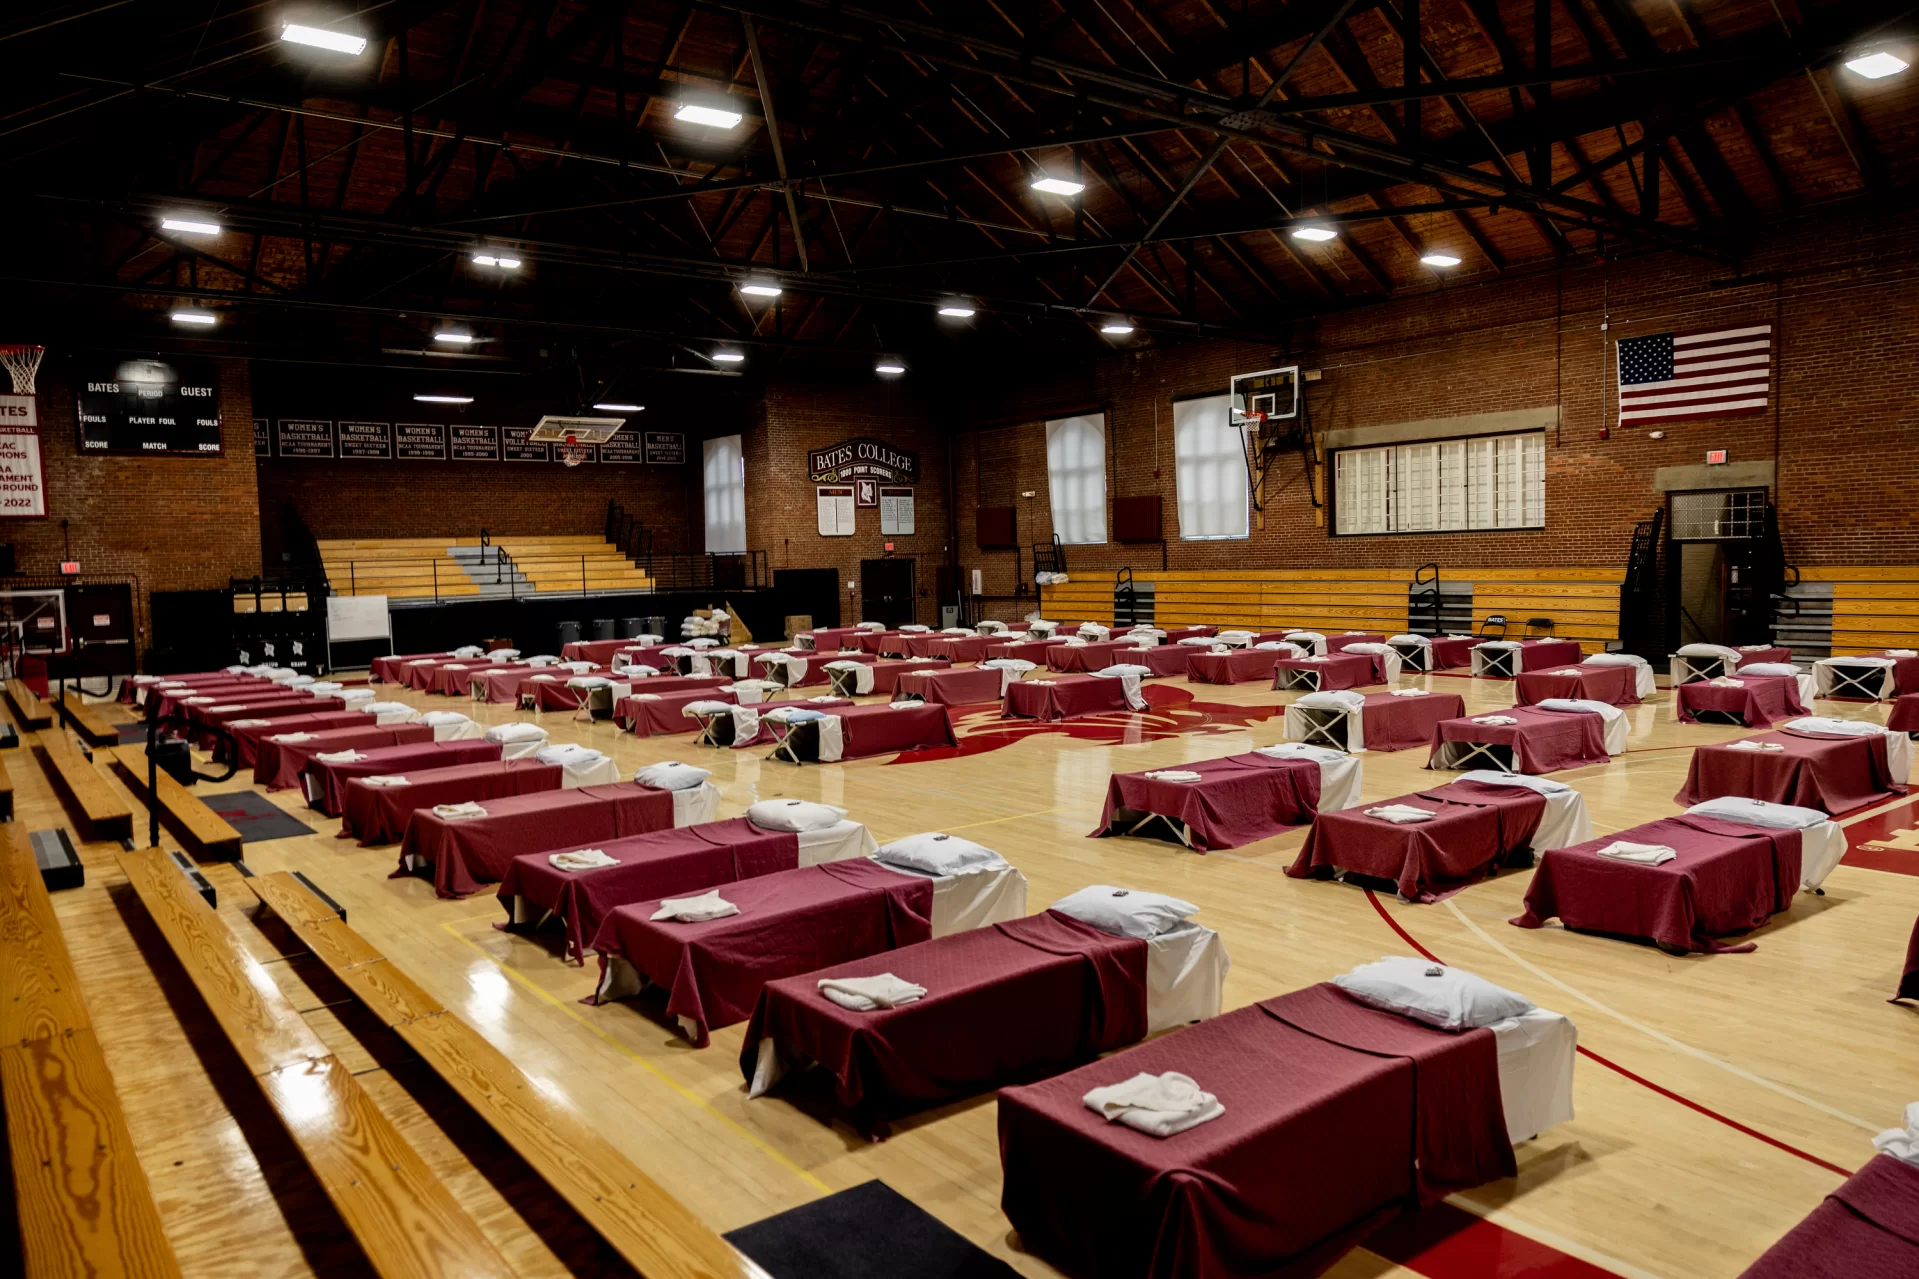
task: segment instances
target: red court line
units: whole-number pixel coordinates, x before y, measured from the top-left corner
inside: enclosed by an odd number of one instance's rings
[[[1850,1171],[1742,1123],[1660,1085],[1580,1045],[1577,1049],[1578,1053],[1634,1082],[1694,1111],[1742,1133],[1829,1171],[1843,1178],[1852,1175]],[[1367,897],[1380,917],[1405,941],[1422,956],[1436,963],[1445,963],[1418,942],[1385,908],[1372,889],[1364,889]]]
[[[1432,1279],[1595,1279],[1612,1276],[1612,1272],[1442,1201],[1424,1210],[1401,1216],[1363,1240],[1361,1248]]]
[[[1849,824],[1844,828],[1850,848],[1842,860],[1844,865],[1909,875],[1919,875],[1919,853],[1898,850],[1870,849],[1861,846],[1869,841],[1886,840],[1898,830],[1919,826],[1919,801],[1909,800]]]

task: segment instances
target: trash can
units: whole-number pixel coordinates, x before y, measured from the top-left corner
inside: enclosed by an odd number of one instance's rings
[[[616,638],[615,623],[614,619],[607,618],[593,620],[593,631],[595,640],[610,640]]]
[[[641,630],[637,633],[656,635],[663,637],[667,636],[665,616],[652,616],[640,619],[641,623]]]
[[[562,621],[558,623],[558,628],[560,647],[579,642],[581,635],[581,622],[575,621]]]
[[[620,637],[628,639],[634,638],[641,634],[646,633],[643,629],[644,619],[637,617],[631,617],[620,620]]]
[[[162,736],[155,744],[153,755],[159,770],[167,774],[184,787],[192,787],[196,780],[187,741]],[[144,776],[141,780],[144,785]]]

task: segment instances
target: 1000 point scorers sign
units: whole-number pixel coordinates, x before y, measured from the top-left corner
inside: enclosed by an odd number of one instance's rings
[[[223,453],[217,379],[210,361],[137,359],[88,370],[77,394],[78,446],[81,453],[114,453],[185,456],[211,456]]]

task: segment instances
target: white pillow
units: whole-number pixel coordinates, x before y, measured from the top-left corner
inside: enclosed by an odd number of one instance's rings
[[[605,758],[603,752],[575,743],[564,743],[544,747],[535,753],[535,759],[542,764],[585,764]]]
[[[1108,677],[1122,677],[1128,675],[1144,678],[1150,677],[1152,673],[1151,668],[1143,665],[1121,663],[1106,667],[1095,674]]]
[[[792,832],[805,832],[823,830],[833,827],[844,819],[846,811],[832,806],[795,799],[761,801],[749,807],[745,815],[751,823],[764,829]]]
[[[1214,641],[1208,637],[1186,637],[1177,641],[1177,645],[1197,647],[1211,647]]]
[[[696,766],[676,761],[667,761],[640,768],[632,779],[637,783],[655,788],[675,791],[693,789],[705,783],[711,776],[710,771]]]
[[[1794,677],[1799,673],[1797,668],[1791,663],[1753,663],[1740,668],[1736,672],[1738,676],[1779,676]]]
[[[1634,655],[1617,652],[1602,652],[1585,656],[1581,664],[1599,666],[1638,666],[1649,665],[1646,659]]]
[[[543,741],[549,736],[547,730],[537,725],[523,722],[513,722],[494,726],[487,729],[484,735],[484,740],[497,744],[506,744],[536,740]]]
[[[927,832],[906,837],[881,846],[875,856],[882,863],[904,867],[935,876],[946,876],[977,870],[1001,868],[1008,865],[999,854],[972,841],[941,833]]]
[[[1309,693],[1298,698],[1296,704],[1310,708],[1349,711],[1363,708],[1365,701],[1364,695],[1348,690]]]
[[[528,665],[539,667],[557,665],[561,659],[556,656],[549,654],[545,655],[537,655],[526,660]]]
[[[372,701],[360,708],[365,712],[376,716],[389,714],[408,713],[412,712],[414,708],[404,702]]]
[[[705,699],[685,703],[682,708],[683,717],[694,718],[701,716],[731,712],[735,704],[715,699]]]
[[[1475,770],[1464,773],[1458,780],[1475,782],[1490,785],[1523,787],[1544,795],[1554,795],[1566,792],[1572,789],[1569,785],[1536,776],[1492,770]]]
[[[1430,637],[1409,634],[1392,635],[1388,638],[1387,643],[1394,645],[1407,644],[1415,644],[1429,647],[1431,643]]]
[[[434,727],[454,725],[470,722],[470,717],[458,712],[446,711],[431,711],[424,714],[421,722]]]
[[[1483,1028],[1534,1010],[1534,1002],[1465,971],[1440,965],[1428,960],[1400,956],[1364,964],[1333,978],[1333,983],[1362,1003],[1449,1031]]]
[[[1108,933],[1146,940],[1177,927],[1199,909],[1196,905],[1173,897],[1145,891],[1121,889],[1106,885],[1093,885],[1056,902],[1049,908]]]
[[[1726,796],[1696,804],[1686,810],[1687,814],[1704,816],[1741,824],[1786,829],[1805,829],[1829,819],[1826,813],[1819,810],[1740,797]]]

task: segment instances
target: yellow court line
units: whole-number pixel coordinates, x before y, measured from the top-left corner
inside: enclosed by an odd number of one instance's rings
[[[510,978],[524,986],[541,999],[635,1062],[668,1087],[730,1129],[821,1194],[833,1194],[832,1188],[761,1138],[712,1106],[705,1099],[676,1081],[652,1063],[579,1014],[564,1001],[551,994],[514,967],[502,963],[473,941],[459,932],[455,925],[491,915],[443,922],[442,926],[450,935],[482,956]]]
[[[953,831],[976,828],[981,826],[1003,822],[1023,819],[1062,811],[1066,806],[1062,805],[1050,809],[1018,814],[986,820],[959,826],[941,827],[942,831],[949,833]]]
[[[1605,1004],[1524,959],[1488,934],[1461,911],[1453,901],[1447,900],[1445,904],[1457,919],[1489,946],[1532,973],[1599,1011],[1682,1053],[1712,1065],[1788,1099],[1873,1133],[1883,1127],[1837,1109],[1697,1048]]]

